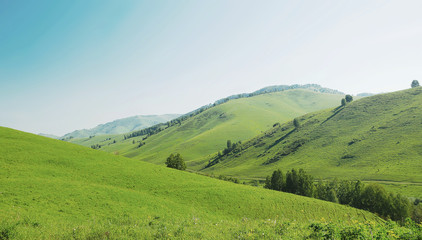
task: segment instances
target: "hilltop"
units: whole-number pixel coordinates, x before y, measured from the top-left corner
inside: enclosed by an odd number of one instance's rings
[[[65,134],[64,136],[60,137],[61,139],[82,138],[86,138],[99,135],[107,135],[120,134],[138,130],[142,129],[161,123],[166,122],[175,118],[181,116],[181,114],[166,114],[162,115],[142,115],[134,116],[116,120],[103,124],[101,124],[93,128],[89,129],[76,130],[70,133]],[[42,136],[50,137],[46,135]]]
[[[344,224],[368,221],[380,221],[377,217],[367,212],[327,202],[259,188],[226,182],[195,174],[171,169],[90,149],[77,145],[22,132],[16,130],[0,127],[0,164],[0,184],[1,188],[0,209],[0,236],[7,238],[25,239],[52,238],[76,238],[80,239],[125,238],[237,238],[244,235],[255,236],[284,237],[304,236],[312,230],[306,226],[313,221],[340,221]],[[293,225],[285,225],[289,220]]]
[[[407,90],[385,94],[381,94],[351,102],[344,107],[339,106],[335,108],[307,114],[297,118],[300,124],[299,128],[294,127],[292,121],[276,126],[240,145],[231,153],[218,159],[216,153],[208,159],[211,163],[208,168],[204,168],[203,172],[253,179],[261,179],[276,169],[302,168],[319,178],[345,178],[379,182],[389,184],[397,184],[395,188],[409,196],[421,197],[422,177],[420,173],[422,166],[422,146],[420,141],[422,134],[422,88],[414,88]]]
[[[327,93],[323,93],[309,89],[294,89],[277,92],[267,92],[275,88],[263,89],[260,94],[248,97],[229,100],[202,111],[182,121],[162,126],[161,130],[151,135],[143,134],[125,139],[125,135],[102,136],[89,139],[82,139],[72,140],[72,142],[86,146],[100,145],[102,151],[115,152],[125,156],[159,164],[164,164],[166,158],[173,152],[178,152],[184,157],[190,169],[199,170],[207,164],[208,156],[223,148],[228,140],[236,142],[248,139],[265,130],[279,122],[284,122],[307,113],[338,105],[343,95]]]

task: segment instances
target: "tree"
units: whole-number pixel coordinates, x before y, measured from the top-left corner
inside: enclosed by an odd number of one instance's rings
[[[230,151],[232,148],[232,144],[231,140],[227,140],[227,149]]]
[[[312,197],[314,194],[314,189],[313,178],[312,176],[307,174],[303,169],[299,169],[298,176],[298,185],[297,194],[304,196]]]
[[[287,192],[296,194],[297,188],[298,190],[298,185],[297,172],[295,169],[291,169],[293,170],[287,172],[286,175],[286,180],[285,191]]]
[[[346,100],[344,97],[341,101],[341,106],[345,106],[346,104]]]
[[[418,87],[420,86],[418,80],[413,80],[411,84],[412,89],[413,88]]]
[[[353,101],[353,97],[350,95],[346,95],[345,98],[346,102],[348,103]]]
[[[300,123],[298,119],[296,117],[293,121],[293,124],[296,129],[298,129],[300,127]]]
[[[269,189],[271,189],[271,180],[270,176],[267,176],[265,182],[264,188]]]
[[[270,189],[276,190],[278,191],[282,191],[283,187],[283,180],[284,182],[282,171],[278,169],[279,170],[274,171],[271,177],[270,183],[271,185]]]
[[[385,190],[381,185],[375,184],[370,184],[366,186],[362,192],[360,200],[362,205],[362,209],[370,211],[379,214],[380,216],[387,217],[389,211],[390,205],[389,207],[390,203],[388,197],[388,196]]]
[[[176,169],[181,170],[185,170],[186,168],[186,167],[185,163],[183,159],[180,155],[179,153],[174,154],[170,154],[166,161],[166,165],[167,167]]]

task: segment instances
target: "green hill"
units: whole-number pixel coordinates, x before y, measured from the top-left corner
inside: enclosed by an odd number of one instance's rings
[[[313,175],[320,178],[341,178],[358,179],[383,183],[388,187],[404,193],[408,196],[422,197],[422,131],[422,88],[412,89],[369,97],[350,103],[343,107],[311,113],[298,118],[301,126],[296,130],[291,122],[274,127],[237,147],[232,153],[217,160],[214,155],[209,158],[213,166],[205,169],[204,172],[253,179],[262,179],[278,168],[288,171],[292,168],[302,168]]]
[[[170,153],[179,152],[185,159],[189,169],[199,170],[207,164],[209,155],[225,147],[227,139],[235,142],[248,139],[268,128],[277,122],[284,122],[300,115],[338,105],[343,95],[323,93],[305,89],[295,89],[279,92],[267,93],[245,98],[234,99],[206,110],[200,113],[143,140],[146,136],[141,136],[124,140],[123,135],[117,136],[102,136],[90,139],[78,139],[71,142],[87,146],[98,144],[102,145],[101,150],[112,152],[118,152],[122,155],[158,164],[163,164]],[[140,142],[146,144],[139,147]]]
[[[87,138],[91,136],[102,135],[120,134],[129,132],[149,127],[154,125],[160,123],[166,122],[180,116],[180,114],[166,114],[162,115],[144,115],[134,116],[126,118],[115,120],[114,121],[99,125],[93,128],[89,129],[76,130],[61,137],[62,139],[75,138]]]
[[[0,127],[0,203],[0,238],[5,239],[64,239],[72,239],[171,238],[188,239],[197,238],[214,239],[248,237],[256,238],[266,236],[271,239],[283,237],[296,238],[306,236],[311,230],[306,226],[313,221],[339,221],[343,224],[377,220],[375,216],[367,212],[327,202],[269,190],[226,182],[195,174],[171,169],[90,149],[77,145],[5,128]]]

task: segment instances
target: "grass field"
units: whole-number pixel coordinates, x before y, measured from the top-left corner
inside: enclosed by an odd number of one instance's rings
[[[237,152],[222,158],[220,163],[204,170],[206,173],[218,175],[220,174],[248,179],[261,179],[278,168],[286,171],[292,168],[302,168],[318,178],[336,178],[358,179],[382,183],[388,188],[408,196],[422,197],[422,147],[421,143],[422,135],[422,88],[412,89],[369,97],[347,104],[348,106],[311,113],[298,118],[301,125],[299,129],[295,129],[291,122],[272,128],[256,137],[244,142]]]
[[[0,127],[0,202],[0,236],[4,239],[31,239],[48,238],[53,239],[64,238],[68,239],[141,238],[184,238],[226,239],[270,236],[268,238],[300,238],[313,231],[307,227],[314,222],[332,222],[342,226],[362,222],[383,223],[373,214],[348,207],[304,197],[243,185],[226,182],[192,173],[184,172],[79,146],[74,144]]]
[[[158,164],[164,164],[166,158],[173,152],[178,152],[184,157],[189,169],[200,170],[207,162],[209,156],[224,148],[228,139],[234,142],[248,139],[271,127],[275,122],[285,122],[307,113],[338,105],[343,96],[336,94],[325,94],[303,89],[264,94],[247,98],[235,99],[207,110],[185,121],[180,125],[173,126],[143,141],[144,136],[124,140],[123,135],[105,136],[100,136],[89,139],[73,139],[71,142],[86,146],[98,144],[103,145],[102,150],[110,152],[117,152],[122,155]],[[138,141],[146,142],[144,146],[138,148]]]

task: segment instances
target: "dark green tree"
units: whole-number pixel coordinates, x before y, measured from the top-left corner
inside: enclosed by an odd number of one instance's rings
[[[324,198],[325,194],[325,188],[324,184],[322,180],[318,180],[318,182],[315,186],[315,188],[314,197],[318,199],[325,200]]]
[[[312,176],[307,174],[303,169],[299,169],[298,176],[298,184],[297,194],[304,196],[312,197],[314,194],[314,189],[313,178]]]
[[[390,207],[388,196],[384,188],[381,186],[377,184],[370,184],[366,186],[362,192],[361,197],[362,209],[370,211],[378,214],[381,216],[386,217],[388,214]]]
[[[175,154],[170,154],[166,161],[166,165],[167,167],[181,170],[185,170],[186,168],[186,167],[185,163],[183,159],[180,155],[181,154],[177,153]]]
[[[269,189],[271,189],[271,177],[269,176],[267,176],[265,182],[264,188]]]
[[[418,87],[420,86],[418,80],[413,80],[411,84],[412,89],[413,88]]]
[[[278,169],[279,170],[274,171],[271,177],[271,189],[279,191],[282,191],[283,189],[284,181],[282,171]]]
[[[338,203],[339,201],[337,197],[337,195],[336,191],[332,188],[328,188],[327,190],[326,199],[327,197],[326,201],[329,201],[334,203]]]
[[[408,217],[410,216],[411,209],[411,205],[409,200],[399,194],[395,195],[391,193],[390,192],[389,199],[390,207],[388,215],[390,216],[392,220],[399,221],[403,221]]]
[[[285,191],[287,192],[296,194],[297,188],[298,190],[298,185],[297,172],[295,169],[291,169],[293,170],[287,172],[286,174],[286,178]]]
[[[232,148],[232,144],[231,140],[227,140],[227,149],[230,151]]]
[[[342,180],[338,185],[337,192],[338,202],[341,204],[347,205],[351,205],[351,204],[353,200],[354,185],[352,181]]]
[[[344,97],[341,101],[341,106],[345,106],[346,104],[346,100]]]
[[[365,186],[362,182],[358,180],[353,185],[352,194],[350,194],[354,197],[352,197],[351,206],[362,209],[362,204],[361,197],[363,190]]]
[[[353,97],[350,95],[346,95],[345,98],[346,102],[348,102],[348,103],[353,101]]]
[[[296,117],[293,121],[293,124],[296,129],[298,129],[300,127],[300,123],[298,119]]]

